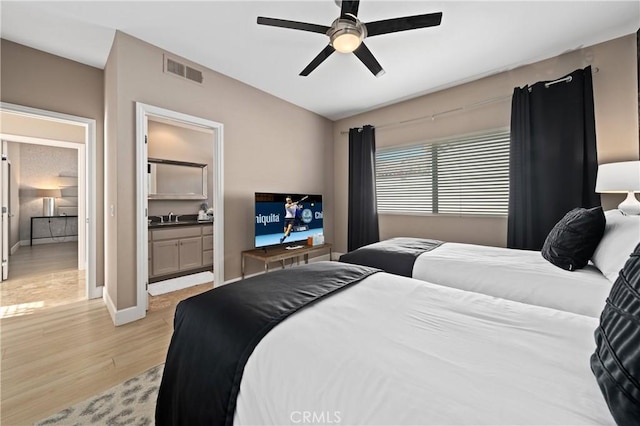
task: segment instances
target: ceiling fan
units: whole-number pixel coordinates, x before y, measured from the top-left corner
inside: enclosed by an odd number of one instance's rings
[[[279,27],[325,34],[329,37],[329,43],[309,64],[299,75],[307,76],[335,51],[343,53],[354,53],[377,78],[384,74],[384,70],[364,43],[363,40],[367,37],[440,25],[442,17],[442,12],[396,18],[365,23],[357,18],[360,1],[336,1],[341,7],[340,16],[329,26],[273,18],[257,17],[257,24]]]

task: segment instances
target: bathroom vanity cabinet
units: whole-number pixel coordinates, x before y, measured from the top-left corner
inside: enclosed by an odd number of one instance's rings
[[[149,281],[153,282],[203,271],[213,271],[213,225],[209,223],[175,227],[149,228],[148,262],[149,266]]]

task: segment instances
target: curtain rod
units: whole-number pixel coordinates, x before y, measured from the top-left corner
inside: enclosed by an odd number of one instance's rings
[[[568,83],[572,81],[572,76],[568,76],[552,81],[548,82],[544,84],[545,88],[549,88],[552,85],[559,83],[564,82]],[[592,73],[594,74],[599,72],[599,68],[595,67],[592,68]],[[530,86],[527,91],[531,92],[532,88]]]
[[[549,82],[548,82],[544,84],[546,88],[547,88],[552,85],[563,82],[567,82],[568,83],[572,81],[572,76],[568,76],[563,78]]]
[[[449,110],[439,112],[429,115],[401,121],[397,122],[384,124],[379,126],[373,126],[377,129],[402,125],[411,123],[427,119],[433,120],[437,117],[451,113],[465,110],[496,102],[497,102],[512,98],[512,94],[487,99],[460,107]],[[564,81],[569,82],[572,80],[571,75],[557,80],[545,83],[545,87]],[[591,71],[594,73],[599,73],[599,68],[594,66]],[[349,131],[340,131],[340,135],[348,135]]]
[[[492,98],[490,98],[480,101],[452,109],[438,112],[430,115],[409,119],[391,123],[384,124],[379,126],[373,126],[377,129],[402,125],[424,120],[429,119],[433,120],[437,117],[455,112],[471,109],[488,104],[505,100],[510,99],[513,95],[505,95]],[[346,135],[350,132],[346,131],[341,131],[340,134],[342,135]]]
[[[552,85],[563,82],[570,83],[572,80],[572,76],[566,76],[566,77],[558,79],[553,81],[547,82],[544,84],[545,88],[548,88]],[[528,87],[528,92],[531,92],[532,90],[532,86]]]

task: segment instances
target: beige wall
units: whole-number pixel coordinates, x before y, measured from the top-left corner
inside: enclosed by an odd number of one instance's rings
[[[119,310],[136,304],[136,283],[135,196],[135,101],[141,102],[220,122],[224,128],[225,278],[230,279],[240,276],[240,251],[253,248],[253,208],[255,191],[322,193],[325,197],[325,222],[327,226],[327,240],[331,242],[333,171],[331,165],[333,145],[329,120],[218,73],[184,61],[191,66],[204,71],[204,83],[199,85],[162,72],[163,50],[118,32],[105,72],[107,93],[117,92],[117,99],[107,98],[107,102],[116,102],[107,106],[107,145],[106,168],[115,172],[107,175],[107,187],[118,186],[117,194],[107,189],[107,209],[113,204],[116,214],[107,221],[108,227],[115,226],[115,231],[107,230],[107,246],[117,246],[116,259],[107,258],[107,271],[117,265],[117,281],[107,278],[107,287],[118,287],[109,291]],[[251,264],[248,273],[260,271],[260,265]]]
[[[0,101],[88,118],[96,120],[96,202],[97,206],[96,227],[97,231],[96,246],[96,278],[98,287],[104,284],[104,258],[103,213],[104,209],[103,180],[103,124],[104,120],[103,71],[99,69],[85,65],[2,39],[0,49]]]
[[[510,126],[510,96],[515,87],[560,77],[576,69],[591,65],[600,69],[593,77],[598,155],[600,163],[639,159],[636,42],[636,34],[627,36],[479,80],[334,122],[334,165],[335,175],[334,198],[336,205],[334,212],[336,252],[346,252],[347,237],[348,136],[340,134],[350,128],[370,124],[380,127],[376,131],[377,148],[407,144],[443,137]],[[478,218],[439,215],[421,216],[381,215],[380,220],[381,239],[396,236],[418,236],[458,242],[467,242],[498,246],[506,246],[507,217]],[[439,113],[505,95],[505,100],[467,110],[398,126],[384,126],[389,124]],[[621,197],[603,194],[604,208],[612,208],[621,201]]]
[[[20,228],[20,241],[28,241],[31,236],[31,217],[43,216],[43,204],[42,197],[37,195],[37,189],[59,189],[64,183],[58,176],[77,176],[78,170],[78,151],[74,149],[31,144],[20,143],[20,160],[20,214],[19,218]],[[78,198],[57,197],[55,201],[56,205],[56,215],[61,213],[60,206],[77,206]],[[77,214],[77,210],[68,214]]]
[[[213,149],[213,140],[214,136],[212,132],[205,132],[174,125],[148,120],[148,157],[171,160],[207,164],[207,174],[208,200],[148,200],[149,215],[168,215],[169,211],[178,215],[198,213],[200,205],[204,202],[213,208],[213,178],[214,174]]]
[[[0,111],[0,132],[7,134],[65,141],[85,144],[85,128],[81,126],[51,121],[4,111]]]

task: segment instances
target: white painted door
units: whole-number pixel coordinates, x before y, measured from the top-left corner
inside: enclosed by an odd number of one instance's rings
[[[7,143],[3,140],[2,145],[1,178],[1,219],[2,223],[1,240],[1,254],[2,280],[7,280],[9,272],[9,188],[9,162],[7,156]]]

